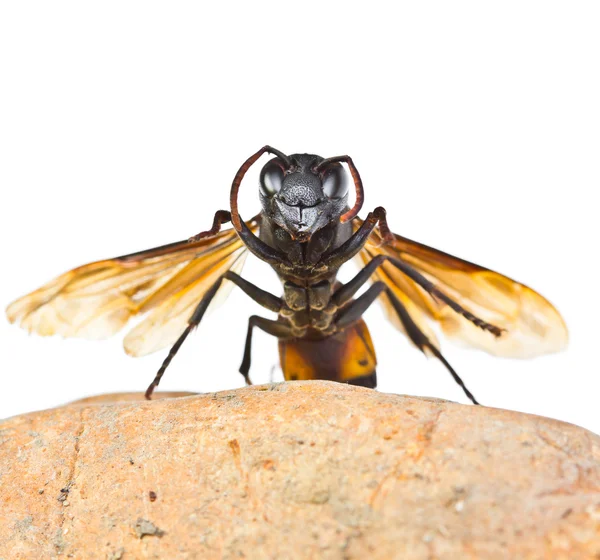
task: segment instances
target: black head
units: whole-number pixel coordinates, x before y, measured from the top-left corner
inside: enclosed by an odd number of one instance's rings
[[[324,159],[320,156],[307,154],[295,154],[290,157],[270,146],[264,146],[244,162],[234,177],[230,193],[231,220],[237,232],[248,236],[238,209],[238,192],[243,179],[249,168],[266,152],[277,156],[267,163],[260,173],[260,196],[265,215],[288,232],[292,238],[302,242],[308,241],[314,233],[332,221],[347,222],[353,219],[361,209],[364,197],[362,182],[359,174],[351,158],[347,155]],[[340,163],[345,162],[350,170],[356,191],[356,201],[350,210],[347,205],[348,189],[348,178]]]
[[[289,157],[290,166],[279,157],[270,160],[263,168],[260,175],[260,198],[264,211],[274,222],[285,230],[292,238],[302,242],[307,240],[317,231],[332,221],[337,221],[347,209],[348,193],[350,182],[347,174],[340,163],[335,162],[320,169],[318,167],[325,159],[319,156],[308,154],[294,154]]]

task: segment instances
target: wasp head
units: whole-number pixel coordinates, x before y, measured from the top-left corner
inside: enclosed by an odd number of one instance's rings
[[[260,199],[266,215],[282,228],[294,239],[301,242],[307,242],[313,234],[333,221],[338,220],[347,208],[349,180],[347,175],[340,163],[325,164],[324,169],[316,168],[323,161],[323,157],[307,154],[295,154],[288,157],[292,165],[288,165],[281,158],[277,157],[269,161],[263,168],[260,175]]]

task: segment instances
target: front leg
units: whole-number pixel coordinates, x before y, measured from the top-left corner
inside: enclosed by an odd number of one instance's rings
[[[337,269],[352,258],[362,250],[370,235],[378,224],[382,236],[385,242],[393,240],[393,236],[387,224],[386,215],[386,210],[382,207],[378,207],[372,212],[370,212],[365,220],[358,230],[345,242],[339,247],[324,256],[322,260],[322,266],[331,269]]]
[[[240,229],[236,230],[239,236],[246,246],[248,250],[260,259],[270,264],[290,264],[286,255],[266,244],[249,229],[245,222],[240,223]],[[189,238],[188,242],[192,243],[208,237],[212,237],[218,234],[221,229],[222,224],[233,221],[231,213],[225,210],[218,210],[215,214],[212,227],[208,230]],[[252,219],[256,221],[260,219],[260,215]]]

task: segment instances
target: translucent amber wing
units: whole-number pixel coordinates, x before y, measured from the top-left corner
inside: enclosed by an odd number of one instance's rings
[[[393,242],[383,245],[379,232],[374,232],[360,255],[365,263],[379,253],[399,258],[413,267],[459,304],[478,317],[506,330],[499,339],[480,329],[429,294],[389,263],[385,263],[374,275],[391,287],[405,305],[415,321],[422,328],[427,319],[439,324],[445,337],[458,344],[480,349],[497,356],[527,358],[564,349],[568,341],[568,334],[564,321],[558,312],[546,299],[530,288],[498,273],[397,235]],[[431,329],[423,331],[431,338]],[[412,307],[407,306],[407,299],[413,303]],[[361,226],[358,219],[356,227]]]
[[[247,253],[244,246],[238,248],[225,258],[207,267],[201,260],[191,262],[172,279],[173,285],[169,287],[170,296],[164,299],[150,311],[144,319],[125,336],[124,343],[125,350],[129,355],[140,356],[148,354],[172,345],[181,334],[187,325],[190,317],[204,294],[221,275],[229,269],[240,273]],[[233,285],[227,281],[223,283],[208,310],[214,309],[218,303],[222,301]],[[175,287],[179,288],[174,292]]]
[[[118,332],[132,317],[148,313],[148,317],[127,336],[126,350],[133,355],[139,355],[163,348],[172,338],[164,324],[172,324],[173,317],[181,313],[184,327],[189,315],[185,316],[192,304],[190,299],[197,297],[196,304],[219,274],[232,267],[242,269],[245,247],[232,228],[211,237],[192,243],[180,242],[138,253],[92,263],[73,269],[11,304],[6,310],[9,320],[32,332],[45,336],[57,335],[95,339],[106,338]],[[256,232],[259,225],[253,220],[247,225]],[[141,333],[144,324],[144,343],[133,332]],[[149,321],[154,317],[156,326],[154,333]],[[221,289],[224,293],[230,288],[225,281]],[[161,344],[158,340],[162,335],[168,338]],[[216,299],[222,299],[220,292]],[[152,337],[152,343],[146,342]],[[171,321],[166,321],[167,314]]]

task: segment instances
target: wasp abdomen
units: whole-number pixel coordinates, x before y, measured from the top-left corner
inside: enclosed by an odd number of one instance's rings
[[[361,319],[346,329],[331,336],[319,339],[301,338],[290,340],[280,340],[279,347],[281,366],[286,380],[300,380],[323,379],[376,388],[376,356],[371,337],[365,322]]]

